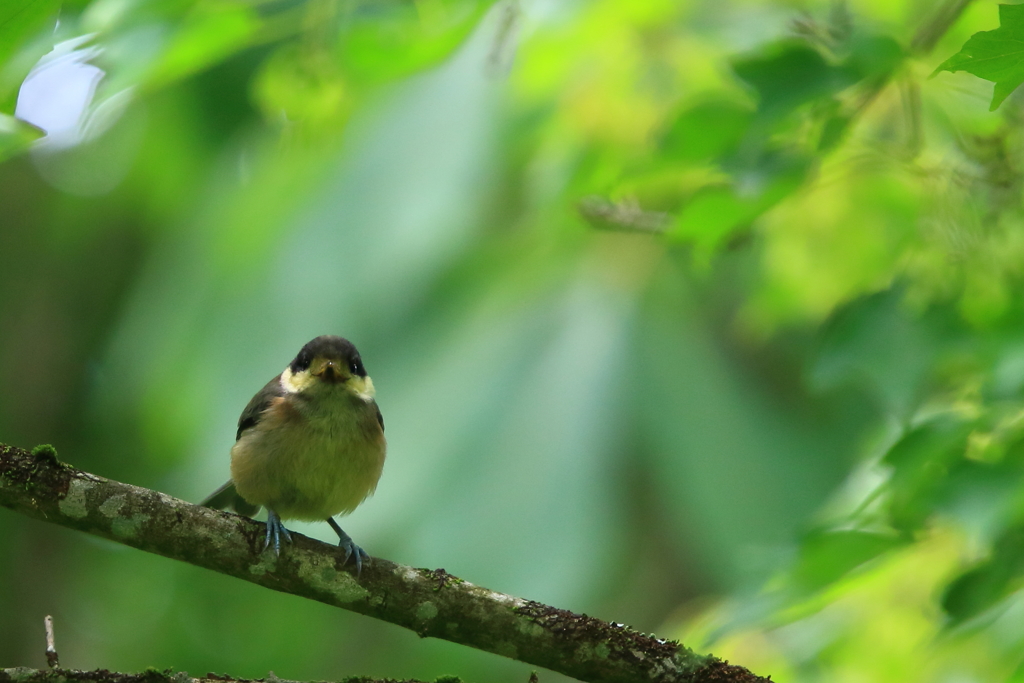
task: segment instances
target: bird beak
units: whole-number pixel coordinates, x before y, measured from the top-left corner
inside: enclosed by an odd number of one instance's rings
[[[342,371],[336,362],[332,360],[325,360],[313,374],[322,380],[331,383],[338,383],[343,381]]]

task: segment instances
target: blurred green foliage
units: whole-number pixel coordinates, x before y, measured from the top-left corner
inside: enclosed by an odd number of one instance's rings
[[[0,11],[0,438],[20,446],[51,442],[76,467],[197,501],[225,479],[235,420],[248,398],[313,335],[341,333],[357,343],[375,380],[388,431],[390,455],[378,493],[343,524],[371,554],[451,572],[475,583],[675,637],[779,680],[1020,680],[1024,647],[1024,250],[1024,106],[1000,74],[992,113],[986,86],[970,73],[930,73],[967,68],[962,56],[996,20],[996,4],[873,0],[792,3],[769,0],[598,2],[412,0],[9,0]],[[166,668],[317,680],[359,675],[430,678],[454,672],[469,680],[527,680],[529,668],[115,546],[5,514],[0,519],[0,665],[42,665],[42,615],[55,614],[62,663],[79,668]],[[30,86],[74,56],[104,71],[68,136],[32,127]],[[331,530],[308,524],[300,530],[328,540]],[[1005,33],[1018,8],[999,8]]]

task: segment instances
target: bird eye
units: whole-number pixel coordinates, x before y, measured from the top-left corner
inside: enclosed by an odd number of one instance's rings
[[[360,358],[356,358],[350,361],[350,370],[354,375],[361,376],[365,376],[365,371],[361,362]]]
[[[304,350],[292,361],[291,368],[292,372],[301,372],[308,369],[310,367],[312,360],[312,355],[304,352]]]

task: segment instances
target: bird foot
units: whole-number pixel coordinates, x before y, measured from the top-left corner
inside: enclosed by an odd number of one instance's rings
[[[328,518],[328,522],[334,530],[339,535],[339,547],[345,549],[345,558],[343,564],[347,564],[350,558],[354,558],[356,569],[357,577],[361,576],[361,571],[364,560],[369,564],[370,557],[361,547],[354,543],[349,535],[343,531],[333,518]]]
[[[277,514],[272,510],[268,510],[268,517],[266,525],[267,526],[264,551],[272,545],[276,556],[280,556],[280,539],[282,535],[290,544],[293,541],[289,531],[285,528]]]

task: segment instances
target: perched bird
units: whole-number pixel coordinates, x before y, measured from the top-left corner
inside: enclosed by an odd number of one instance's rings
[[[262,505],[268,512],[265,551],[272,543],[276,554],[280,552],[280,537],[292,540],[281,519],[326,520],[340,537],[339,546],[346,549],[346,564],[353,555],[358,573],[367,554],[339,527],[333,516],[350,513],[375,490],[382,471],[386,450],[383,419],[374,398],[374,386],[354,345],[342,337],[324,335],[309,341],[282,373],[268,382],[250,401],[240,416],[235,444],[231,450],[231,479],[203,502],[204,506],[220,509],[231,507],[244,516],[253,516]]]

